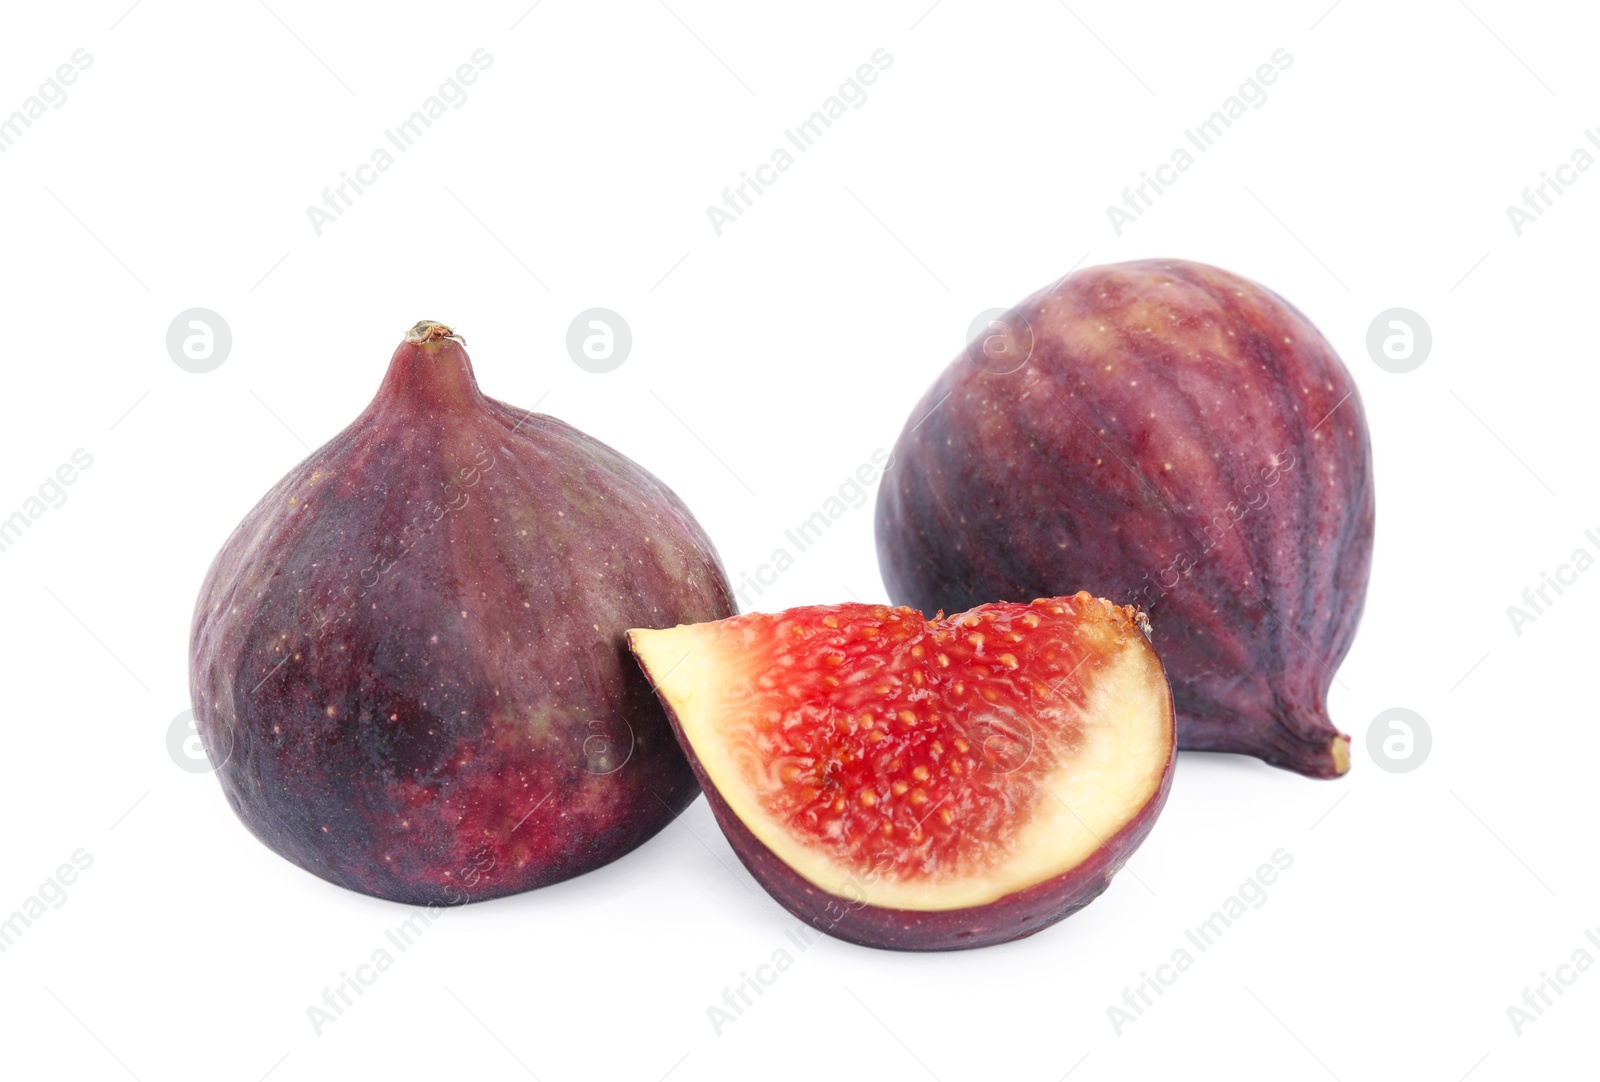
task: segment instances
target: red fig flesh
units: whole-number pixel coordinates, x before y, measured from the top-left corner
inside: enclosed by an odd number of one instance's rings
[[[479,392],[466,352],[446,327],[423,323],[397,348],[375,400],[355,422],[289,473],[245,518],[214,561],[198,600],[192,634],[191,685],[200,736],[234,811],[266,845],[305,869],[353,890],[413,904],[451,904],[515,893],[574,876],[618,858],[659,831],[697,795],[695,781],[660,708],[624,646],[625,629],[723,617],[735,610],[716,551],[680,500],[662,483],[621,454],[559,421],[508,406]]]
[[[892,600],[926,609],[1079,590],[1133,600],[1150,613],[1159,652],[1173,684],[1181,748],[1242,752],[1311,776],[1334,777],[1349,767],[1348,740],[1330,722],[1325,703],[1333,674],[1352,642],[1365,596],[1373,536],[1373,482],[1368,434],[1356,387],[1332,348],[1306,317],[1270,290],[1214,267],[1164,259],[1080,270],[1027,299],[1005,318],[1010,336],[1033,346],[1025,364],[987,362],[977,344],[948,368],[912,414],[878,498],[877,536],[880,565]]]
[[[631,630],[628,640],[659,693],[723,831],[752,874],[789,911],[826,933],[867,946],[908,950],[944,950],[987,945],[1030,935],[1089,903],[1147,834],[1167,796],[1174,759],[1174,722],[1168,685],[1135,611],[1082,595],[983,606],[949,619],[927,620],[917,611],[859,604],[807,607],[664,630]]]

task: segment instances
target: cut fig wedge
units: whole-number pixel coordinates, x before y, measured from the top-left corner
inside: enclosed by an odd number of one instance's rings
[[[933,621],[914,609],[861,604],[807,607],[658,630],[631,630],[629,643],[656,690],[722,829],[753,876],[791,913],[825,933],[862,945],[899,950],[945,950],[983,946],[1031,935],[1093,901],[1149,832],[1169,792],[1175,758],[1175,725],[1170,687],[1137,611],[1082,594],[984,606]]]

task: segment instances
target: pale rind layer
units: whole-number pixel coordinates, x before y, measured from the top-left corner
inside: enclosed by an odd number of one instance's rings
[[[888,871],[855,866],[824,850],[815,837],[796,833],[768,811],[756,786],[768,772],[742,770],[734,751],[747,744],[740,731],[754,726],[747,688],[753,683],[752,662],[715,623],[629,632],[633,649],[675,720],[690,752],[733,813],[782,862],[818,889],[860,905],[916,911],[942,911],[980,906],[1064,874],[1090,857],[1159,794],[1175,740],[1168,683],[1153,650],[1134,639],[1096,671],[1077,720],[1082,733],[1071,754],[1038,778],[1034,811],[1000,860],[982,872],[896,878]]]

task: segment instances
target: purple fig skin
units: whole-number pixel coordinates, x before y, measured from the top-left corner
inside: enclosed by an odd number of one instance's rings
[[[1315,778],[1336,777],[1349,769],[1348,741],[1327,717],[1326,698],[1335,670],[1351,645],[1364,603],[1373,544],[1374,500],[1370,441],[1356,385],[1332,348],[1305,316],[1269,289],[1214,267],[1175,260],[1151,260],[1084,269],[1027,298],[1006,321],[1032,349],[1024,365],[991,363],[976,344],[947,368],[906,422],[876,504],[879,564],[892,601],[924,610],[961,611],[981,602],[1089,592],[1136,603],[1147,611],[1176,699],[1180,748],[1244,753]]]
[[[760,840],[729,807],[695,755],[671,705],[666,706],[675,734],[686,751],[714,816],[735,853],[756,881],[790,914],[820,932],[864,947],[907,952],[932,952],[973,949],[1026,938],[1062,920],[1094,901],[1150,833],[1170,794],[1176,760],[1176,747],[1169,752],[1159,789],[1138,812],[1087,859],[1065,873],[979,907],[929,911],[881,907],[826,892],[796,872]]]
[[[724,618],[736,610],[717,553],[684,504],[660,481],[621,454],[558,420],[510,407],[480,393],[465,350],[446,327],[423,323],[397,348],[376,398],[355,422],[286,475],[245,518],[218,554],[199,595],[191,634],[191,691],[200,736],[232,808],[259,839],[292,863],[353,891],[410,904],[458,904],[521,892],[582,874],[620,857],[659,832],[696,797],[697,785],[656,698],[625,646],[626,629]]]

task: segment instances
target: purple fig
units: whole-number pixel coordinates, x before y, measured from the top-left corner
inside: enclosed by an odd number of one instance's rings
[[[1024,301],[998,321],[998,333],[969,347],[927,392],[901,436],[876,506],[879,561],[892,600],[920,609],[958,611],[995,598],[1023,601],[1082,590],[1131,602],[1146,610],[1174,689],[1180,748],[1240,752],[1313,777],[1333,777],[1349,769],[1348,739],[1328,719],[1329,682],[1353,640],[1368,582],[1374,523],[1372,464],[1366,424],[1354,382],[1330,345],[1304,315],[1269,289],[1211,266],[1160,260],[1090,268],[1070,275]]]
[[[351,425],[286,475],[245,518],[217,555],[199,595],[192,631],[191,688],[199,733],[232,808],[263,843],[302,868],[355,891],[413,904],[456,904],[524,891],[582,874],[628,853],[667,825],[698,795],[696,781],[648,684],[626,650],[626,629],[717,619],[733,614],[732,594],[711,542],[673,491],[628,458],[556,419],[507,406],[480,393],[463,346],[447,327],[424,321],[398,347],[374,401]]]

